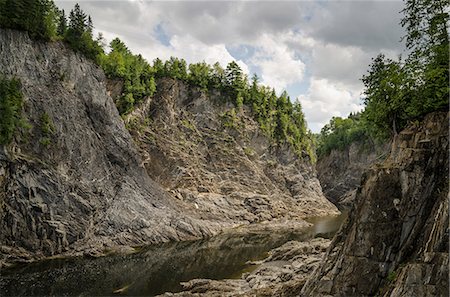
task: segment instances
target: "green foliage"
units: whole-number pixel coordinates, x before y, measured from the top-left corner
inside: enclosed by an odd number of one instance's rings
[[[28,31],[30,36],[38,39],[51,40],[55,38],[57,34],[56,30],[56,26],[58,18],[58,11],[52,0],[0,0],[0,27]]]
[[[371,123],[381,132],[391,131],[395,135],[399,127],[403,127],[407,118],[404,112],[408,103],[406,95],[407,91],[404,87],[406,83],[406,75],[403,70],[400,62],[396,62],[386,58],[381,54],[374,59],[368,74],[363,76],[362,80],[365,86],[365,93],[364,103],[366,106],[364,113],[370,123]]]
[[[351,115],[345,119],[338,117],[333,117],[330,121],[330,123],[325,125],[318,136],[317,141],[317,154],[319,158],[328,154],[333,150],[342,150],[349,146],[352,143],[357,141],[362,142],[367,141],[371,138],[368,132],[365,121],[360,114]]]
[[[45,146],[47,147],[51,144],[51,140],[56,131],[56,129],[52,120],[48,114],[48,113],[44,112],[41,117],[40,119],[40,123],[41,133],[42,137],[40,139],[40,143]]]
[[[395,271],[390,271],[387,277],[387,279],[390,283],[391,282],[395,281],[397,277],[397,275]]]
[[[221,116],[222,123],[223,127],[227,128],[231,128],[236,129],[239,127],[239,119],[237,115],[236,110],[233,108],[223,113]]]
[[[23,103],[23,98],[22,94],[20,90],[20,83],[17,79],[13,79],[9,80],[3,77],[0,77],[0,144],[4,145],[10,143],[13,139],[15,132],[17,128],[23,126],[24,121],[22,119],[21,115]]]
[[[64,32],[63,38],[70,46],[73,50],[81,52],[88,58],[93,60],[97,63],[100,63],[100,60],[103,55],[103,49],[98,40],[94,40],[92,35],[93,29],[93,25],[90,16],[87,16],[77,3],[70,12],[69,17],[69,23],[67,29],[63,31],[64,23],[66,22],[64,14],[60,12],[58,30],[60,26],[62,32]]]
[[[188,68],[189,68],[188,80],[190,84],[199,86],[204,91],[208,90],[208,87],[210,83],[210,79],[212,70],[211,66],[205,63],[206,62],[202,62],[200,63],[190,64]]]
[[[135,105],[141,102],[145,97],[153,95],[156,90],[156,85],[154,77],[155,71],[141,55],[134,55],[119,38],[117,38],[111,41],[110,46],[111,50],[108,55],[104,55],[101,57],[100,64],[108,77],[122,79],[124,82],[123,94],[116,100],[116,104],[121,114],[125,114],[131,111]]]

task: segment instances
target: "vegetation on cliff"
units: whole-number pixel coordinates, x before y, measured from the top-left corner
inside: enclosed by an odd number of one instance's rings
[[[386,139],[398,133],[408,122],[420,120],[428,113],[441,110],[448,110],[449,86],[449,38],[447,25],[449,18],[449,6],[448,1],[442,0],[431,1],[427,0],[406,0],[401,24],[406,30],[406,34],[403,39],[409,54],[405,60],[394,60],[386,58],[384,54],[379,54],[372,62],[367,74],[362,77],[365,88],[363,102],[366,109],[356,118],[351,115],[348,119],[334,118],[323,128],[318,138],[318,155],[329,153],[332,149],[342,149],[355,140],[368,139]]]
[[[18,127],[22,127],[25,126],[21,114],[22,113],[23,97],[20,88],[20,84],[19,80],[15,79],[7,79],[3,77],[0,77],[0,145],[8,144],[13,140],[14,134]]]
[[[258,78],[255,74],[250,81],[236,62],[232,61],[224,68],[218,63],[211,65],[204,62],[187,64],[185,60],[172,57],[164,62],[156,58],[151,66],[141,55],[134,55],[121,40],[117,38],[111,41],[109,45],[110,50],[106,53],[103,47],[104,41],[101,34],[94,40],[93,35],[93,23],[91,17],[85,14],[77,3],[71,11],[67,20],[65,10],[59,10],[54,4],[52,0],[0,0],[0,27],[16,29],[28,31],[32,37],[45,40],[63,40],[74,50],[80,52],[101,66],[109,78],[122,80],[124,84],[122,93],[116,100],[117,108],[122,115],[130,112],[147,97],[152,96],[156,89],[155,79],[163,77],[169,77],[180,80],[192,86],[201,88],[205,92],[216,90],[220,91],[223,96],[223,102],[232,102],[239,111],[245,104],[251,110],[255,118],[266,135],[277,143],[288,143],[298,155],[308,155],[314,160],[314,155],[311,143],[311,134],[308,130],[300,102],[293,103],[285,91],[278,97],[274,89],[258,84]]]

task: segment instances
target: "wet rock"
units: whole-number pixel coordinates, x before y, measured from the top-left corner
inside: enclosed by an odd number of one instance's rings
[[[183,284],[183,291],[179,293],[166,293],[160,296],[294,296],[293,292],[298,292],[306,281],[308,277],[319,265],[320,261],[325,254],[325,252],[331,241],[327,239],[317,238],[306,242],[291,241],[286,243],[281,246],[270,251],[269,256],[261,262],[258,268],[252,272],[243,274],[241,279],[227,279],[221,280],[195,279]]]

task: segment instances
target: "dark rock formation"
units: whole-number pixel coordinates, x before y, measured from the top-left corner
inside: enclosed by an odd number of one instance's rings
[[[333,150],[327,155],[320,158],[317,163],[316,168],[323,192],[328,199],[340,207],[349,208],[353,205],[354,199],[356,194],[356,190],[360,184],[362,174],[373,164],[377,162],[381,162],[388,156],[389,148],[387,144],[378,144],[366,142],[355,142],[343,150]]]
[[[310,278],[301,292],[301,296],[371,296],[375,295],[392,296],[448,296],[449,292],[448,277],[449,250],[448,178],[448,113],[434,113],[428,115],[422,123],[411,126],[403,131],[394,139],[389,157],[380,165],[373,167],[364,175],[362,185],[357,191],[355,209],[350,213],[349,220],[335,237],[320,268]]]

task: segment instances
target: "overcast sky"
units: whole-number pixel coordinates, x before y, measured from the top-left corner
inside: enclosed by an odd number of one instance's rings
[[[403,1],[247,1],[243,2],[215,1],[145,1],[141,0],[101,1],[79,1],[82,9],[92,17],[96,31],[102,32],[108,41],[116,37],[122,39],[134,53],[140,53],[150,61],[157,57],[164,59],[174,56],[186,59],[188,63],[203,61],[210,63],[218,61],[224,66],[232,60],[236,60],[247,73],[257,73],[263,83],[276,88],[278,93],[286,89],[293,100],[299,100],[303,107],[309,127],[313,132],[319,132],[321,127],[333,116],[346,117],[350,112],[360,110],[362,85],[360,79],[367,69],[372,57],[383,51],[389,57],[397,57],[404,50],[399,38],[404,34],[400,24]],[[55,0],[58,6],[68,11],[74,6],[75,1]]]

